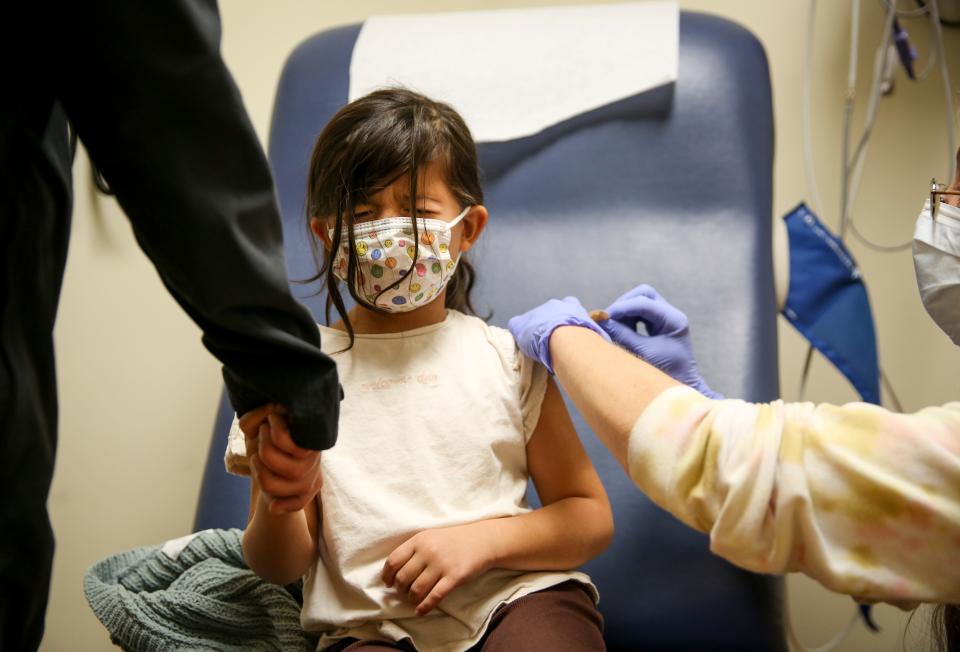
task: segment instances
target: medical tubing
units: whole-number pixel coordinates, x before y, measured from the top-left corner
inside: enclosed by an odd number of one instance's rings
[[[939,20],[938,0],[931,0],[928,6],[933,34],[932,60],[940,64],[941,77],[944,82],[947,128],[948,178],[953,178],[954,155],[956,137],[955,132],[953,99],[950,90],[950,82],[942,36],[942,27]],[[912,238],[897,245],[883,245],[873,242],[857,228],[852,217],[853,204],[862,173],[863,159],[866,153],[866,146],[876,118],[875,109],[872,118],[868,117],[868,123],[854,159],[850,161],[850,166],[858,165],[855,181],[854,190],[849,200],[850,205],[845,223],[857,240],[870,249],[882,253],[894,253],[912,247]],[[884,5],[889,9],[895,9],[896,3],[885,2]],[[871,96],[872,101],[875,96],[879,105],[879,95]],[[845,231],[841,230],[841,239],[845,238]]]
[[[873,119],[871,120],[871,105],[868,104],[868,114],[865,123],[864,130],[858,142],[856,150],[853,156],[849,157],[847,152],[845,152],[844,159],[847,171],[852,171],[855,165],[865,153],[864,151],[871,135],[876,118],[876,107],[873,107]],[[886,48],[889,43],[889,38],[887,37],[878,49],[877,56],[875,60],[875,65],[879,67],[874,69],[882,83],[884,61]],[[848,90],[848,100],[852,106],[852,96]],[[879,98],[882,93],[878,88],[877,99],[877,104],[879,104]],[[871,95],[871,101],[875,95]],[[845,133],[845,138],[849,137]]]
[[[915,78],[916,81],[925,81],[939,61],[939,57],[936,48],[931,47],[928,55],[929,59],[924,67],[921,71],[916,73]]]
[[[842,126],[841,149],[841,180],[838,233],[841,241],[845,241],[847,228],[847,208],[849,204],[849,189],[850,157],[849,153],[850,141],[850,134],[852,126],[853,104],[855,90],[849,85],[845,94]],[[864,143],[861,139],[855,157],[860,155]],[[870,124],[866,123],[865,136],[868,132]],[[851,49],[850,59],[857,57]]]
[[[853,172],[865,157],[873,127],[876,121],[879,105],[882,95],[882,82],[887,48],[890,46],[892,38],[892,27],[895,14],[896,0],[892,1],[891,10],[887,13],[880,43],[875,57],[874,74],[874,79],[868,104],[868,110],[864,129],[853,157],[847,161],[848,171]]]
[[[928,8],[924,6],[911,10],[904,10],[898,9],[896,13],[897,17],[908,18],[921,16],[928,13]],[[889,7],[889,0],[879,0],[881,5],[887,10]]]
[[[842,172],[839,233],[842,241],[846,231],[846,226],[848,199],[848,166],[850,133],[854,100],[856,93],[856,88],[858,61],[859,24],[860,0],[853,0],[851,7],[851,24],[850,49],[848,59],[848,65],[847,88],[844,100],[844,109],[842,139]]]
[[[860,0],[853,0],[851,6],[851,18],[850,55],[848,59],[848,70],[847,83],[848,93],[853,93],[856,85],[858,60],[859,25],[860,5]]]
[[[894,405],[895,410],[901,414],[903,411],[902,405],[882,365],[880,368],[881,380],[890,398]]]
[[[835,637],[824,644],[817,647],[809,648],[800,642],[793,628],[790,613],[788,597],[789,590],[784,590],[784,605],[787,637],[789,646],[793,652],[830,652],[835,649],[849,636],[859,619],[859,607],[855,608],[853,616]]]
[[[823,215],[813,158],[811,102],[812,98],[812,70],[813,42],[816,8],[816,0],[810,0],[807,34],[806,53],[805,59],[802,102],[803,108],[802,113],[803,121],[805,173],[812,206],[817,214]]]
[[[915,81],[923,81],[927,78],[939,61],[940,57],[940,52],[935,43],[936,36],[934,33],[930,38],[930,43],[928,43],[928,60],[921,72],[916,72]],[[913,14],[919,16],[929,12],[927,7],[924,7],[921,13]],[[939,20],[936,21],[939,25]]]
[[[850,231],[854,236],[856,240],[868,248],[879,253],[895,253],[912,247],[912,238],[902,243],[894,245],[883,245],[872,242],[864,235],[860,231],[852,219],[849,224]]]
[[[892,36],[892,26],[895,15],[896,0],[892,0],[882,32],[882,39],[875,58],[874,76],[863,135],[853,161],[847,162],[844,168],[844,174],[842,187],[845,200],[841,217],[841,227],[839,236],[842,242],[846,235],[858,191],[869,143],[869,138],[878,113],[885,55]]]
[[[951,91],[949,74],[943,42],[942,27],[939,14],[939,0],[929,0],[928,4],[923,8],[906,13],[898,10],[894,11],[897,16],[913,17],[926,14],[930,17],[933,44],[931,48],[930,59],[922,72],[917,75],[917,80],[923,80],[928,76],[934,65],[938,64],[944,86],[947,121],[948,147],[948,174],[946,178],[952,179],[954,175],[954,153],[956,149],[956,133],[954,121],[954,115],[953,96]],[[896,0],[881,0],[882,4],[888,8],[895,8]]]
[[[922,71],[916,74],[916,81],[922,81],[928,77],[936,64],[942,62],[941,70],[946,69],[946,56],[943,51],[942,39],[938,48],[931,44],[930,51],[930,60],[927,62]],[[902,17],[920,16],[930,12],[925,8],[917,13],[906,13],[896,9],[896,15]],[[942,36],[942,31],[939,18],[935,18],[931,26],[934,31],[933,39],[936,40],[938,32]],[[855,160],[866,142],[863,138],[857,145],[857,150],[853,157]],[[889,10],[890,4],[889,0],[881,0],[881,4]],[[953,152],[953,146],[948,150],[951,156]],[[936,0],[932,3],[936,5]],[[947,112],[952,115],[952,111]]]
[[[946,179],[953,179],[955,172],[954,168],[955,162],[954,153],[956,149],[956,141],[954,107],[949,75],[943,41],[942,26],[940,21],[938,0],[930,0],[930,10],[931,24],[934,36],[934,41],[940,66],[941,77],[944,85],[945,101],[947,117],[948,149],[948,162]]]
[[[804,402],[806,393],[806,388],[811,367],[814,350],[813,344],[809,344],[806,355],[800,381],[798,392],[798,402]]]

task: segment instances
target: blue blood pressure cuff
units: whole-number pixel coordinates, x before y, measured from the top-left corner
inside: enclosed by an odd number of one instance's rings
[[[790,280],[786,302],[782,312],[794,327],[849,380],[865,402],[880,404],[880,380],[876,338],[872,313],[867,291],[858,266],[844,244],[826,228],[802,202],[784,218],[789,240],[789,264]]]

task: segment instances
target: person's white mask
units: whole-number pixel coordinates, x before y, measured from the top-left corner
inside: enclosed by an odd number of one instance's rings
[[[408,217],[390,217],[359,224],[354,227],[354,245],[357,256],[357,268],[355,276],[355,291],[371,303],[388,312],[404,312],[413,310],[429,303],[440,294],[454,274],[459,260],[452,259],[449,250],[452,230],[470,210],[469,206],[451,221],[417,218],[419,249],[413,239],[412,219]],[[342,242],[335,256],[334,271],[335,276],[347,284],[349,244]],[[395,287],[389,287],[404,276],[408,269],[413,270]],[[348,237],[344,229],[343,238]]]
[[[960,209],[944,203],[940,204],[936,221],[932,220],[930,202],[928,198],[916,223],[913,245],[913,256],[917,282],[923,305],[932,318],[954,343],[960,346]]]

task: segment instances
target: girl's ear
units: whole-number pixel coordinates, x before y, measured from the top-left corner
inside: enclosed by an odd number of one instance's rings
[[[326,250],[330,250],[331,246],[331,242],[326,223],[322,220],[316,217],[311,217],[310,222],[310,227],[313,232],[323,243]]]
[[[474,245],[485,228],[487,224],[489,217],[487,209],[482,205],[474,205],[464,217],[461,223],[463,229],[460,241],[460,252],[463,253],[467,251]]]

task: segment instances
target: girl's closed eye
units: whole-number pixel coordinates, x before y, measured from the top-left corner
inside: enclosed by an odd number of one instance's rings
[[[354,212],[354,219],[359,222],[368,221],[374,217],[374,214],[372,210],[359,210]],[[438,215],[437,211],[428,209],[417,209],[416,213],[419,216],[424,216],[428,217]],[[408,208],[403,212],[408,215],[412,214],[414,210]]]

